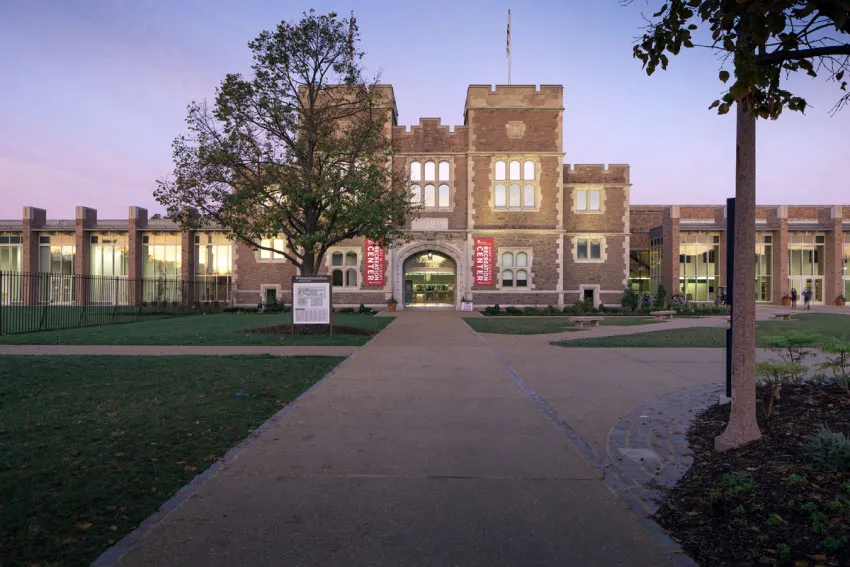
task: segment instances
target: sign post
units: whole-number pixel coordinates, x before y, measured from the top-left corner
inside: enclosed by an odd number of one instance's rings
[[[328,325],[330,334],[332,337],[332,321],[331,317],[332,305],[332,288],[330,276],[293,276],[291,281],[292,297],[292,323],[293,335],[296,325]]]

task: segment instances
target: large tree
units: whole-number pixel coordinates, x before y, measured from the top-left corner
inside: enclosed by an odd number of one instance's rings
[[[684,48],[705,47],[718,50],[733,70],[721,69],[718,79],[726,84],[733,77],[732,85],[709,107],[724,115],[735,105],[737,117],[735,249],[733,293],[732,402],[730,420],[725,431],[714,441],[719,450],[737,447],[759,438],[760,434],[756,419],[755,376],[755,267],[754,262],[756,195],[756,118],[777,119],[784,109],[803,112],[808,107],[805,99],[789,91],[782,83],[789,74],[801,70],[813,77],[823,74],[836,83],[843,93],[834,107],[836,112],[850,101],[845,73],[850,65],[850,0],[669,0],[652,15],[643,35],[634,48],[634,56],[642,61],[646,72],[651,75],[658,67],[667,68],[670,55],[677,55]],[[711,34],[707,45],[699,45],[693,34],[706,27]]]
[[[391,148],[387,132],[394,111],[393,103],[375,83],[366,81],[361,64],[363,53],[357,50],[359,35],[355,20],[308,12],[299,23],[281,22],[274,31],[264,31],[248,45],[253,53],[252,77],[229,73],[216,90],[214,105],[195,101],[188,106],[188,134],[177,137],[173,143],[174,175],[158,181],[154,196],[183,227],[190,228],[213,222],[232,230],[233,237],[255,248],[281,253],[305,275],[316,275],[328,248],[348,238],[363,236],[389,242],[401,235],[406,217],[413,211],[403,176],[392,167]],[[275,245],[282,238],[286,246]]]

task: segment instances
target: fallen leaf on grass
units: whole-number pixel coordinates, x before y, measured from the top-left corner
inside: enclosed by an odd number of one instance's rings
[[[79,529],[84,530],[88,530],[92,525],[92,523],[86,522],[78,522],[74,525]]]

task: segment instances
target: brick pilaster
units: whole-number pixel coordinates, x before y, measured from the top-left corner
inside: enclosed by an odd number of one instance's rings
[[[22,223],[23,227],[23,260],[22,265],[23,271],[31,274],[23,281],[23,296],[25,305],[36,305],[38,301],[37,293],[38,287],[36,278],[39,271],[39,239],[40,233],[36,230],[44,227],[46,223],[46,210],[34,207],[24,207]]]

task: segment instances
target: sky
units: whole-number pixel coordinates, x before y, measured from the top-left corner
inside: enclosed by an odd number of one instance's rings
[[[718,116],[707,108],[723,91],[717,76],[721,63],[709,49],[694,49],[672,58],[669,68],[648,78],[631,51],[645,20],[661,4],[661,0],[637,0],[625,7],[617,0],[501,1],[358,2],[300,4],[292,1],[152,0],[1,0],[0,13],[0,219],[19,219],[26,204],[48,209],[48,218],[73,218],[76,204],[96,208],[100,219],[126,218],[128,205],[145,206],[151,214],[165,211],[152,197],[155,181],[172,172],[171,141],[185,131],[186,106],[193,100],[211,99],[227,72],[250,72],[249,40],[283,20],[296,21],[306,9],[347,15],[353,8],[360,30],[367,72],[394,86],[401,125],[418,124],[420,117],[440,117],[444,124],[461,125],[468,84],[507,84],[506,33],[507,10],[511,8],[512,84],[563,84],[565,163],[630,163],[633,204],[722,204],[734,193],[735,115]],[[829,111],[841,94],[834,82],[798,76],[786,83],[812,105],[805,115],[787,112],[777,121],[758,122],[758,202],[762,204],[850,204],[847,163],[850,153],[850,108],[832,117]]]

